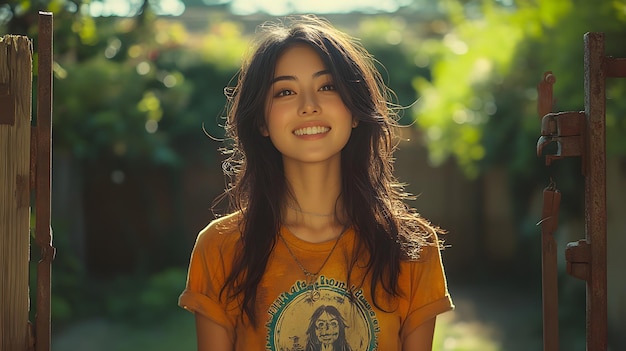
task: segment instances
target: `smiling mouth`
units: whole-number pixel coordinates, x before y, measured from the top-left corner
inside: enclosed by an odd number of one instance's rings
[[[338,334],[336,333],[332,333],[328,334],[324,334],[320,335],[319,336],[320,341],[324,342],[325,341],[332,341],[332,340],[337,338]]]
[[[312,127],[307,127],[295,130],[293,133],[298,136],[309,135],[313,135],[326,133],[331,129],[328,127],[318,126],[314,126]]]

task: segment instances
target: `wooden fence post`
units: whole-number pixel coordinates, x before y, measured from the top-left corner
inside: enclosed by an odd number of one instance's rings
[[[27,350],[30,346],[28,321],[29,301],[28,285],[29,281],[29,258],[30,194],[29,188],[32,88],[32,43],[27,37],[6,35],[0,39],[0,149],[2,153],[0,157],[0,316],[0,350],[13,351]]]
[[[32,162],[31,174],[34,174],[35,206],[36,211],[35,240],[41,251],[41,258],[37,265],[37,293],[35,327],[35,351],[49,351],[51,347],[51,274],[52,264],[55,254],[55,249],[52,245],[51,210],[51,175],[52,143],[52,78],[53,56],[52,41],[53,35],[53,17],[51,12],[39,12],[38,68],[37,101],[37,114],[36,125],[33,129],[36,135],[32,142],[36,152],[31,155]]]

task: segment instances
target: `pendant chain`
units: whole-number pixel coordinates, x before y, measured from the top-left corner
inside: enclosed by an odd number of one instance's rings
[[[318,270],[314,273],[306,269],[291,249],[282,234],[279,231],[279,236],[281,240],[282,240],[290,255],[294,260],[302,271],[306,278],[307,285],[312,287],[310,294],[311,301],[314,301],[318,299],[320,295],[317,289],[317,283],[315,282],[319,274],[329,260],[338,245],[339,241],[345,232],[347,228],[344,226],[341,232],[337,238],[331,250]],[[294,232],[290,230],[292,233]]]

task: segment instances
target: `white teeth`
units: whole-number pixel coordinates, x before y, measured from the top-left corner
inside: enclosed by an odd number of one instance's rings
[[[315,126],[311,127],[307,127],[299,129],[294,131],[294,134],[298,136],[307,135],[312,135],[325,133],[329,131],[330,129],[329,127]]]

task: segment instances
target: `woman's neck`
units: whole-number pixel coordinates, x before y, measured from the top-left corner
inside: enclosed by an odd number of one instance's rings
[[[340,196],[341,192],[341,176],[340,165],[318,164],[305,164],[291,165],[286,162],[285,175],[292,194],[284,199],[284,209],[283,224],[295,235],[303,240],[311,242],[321,242],[335,239],[341,232],[347,221]]]

